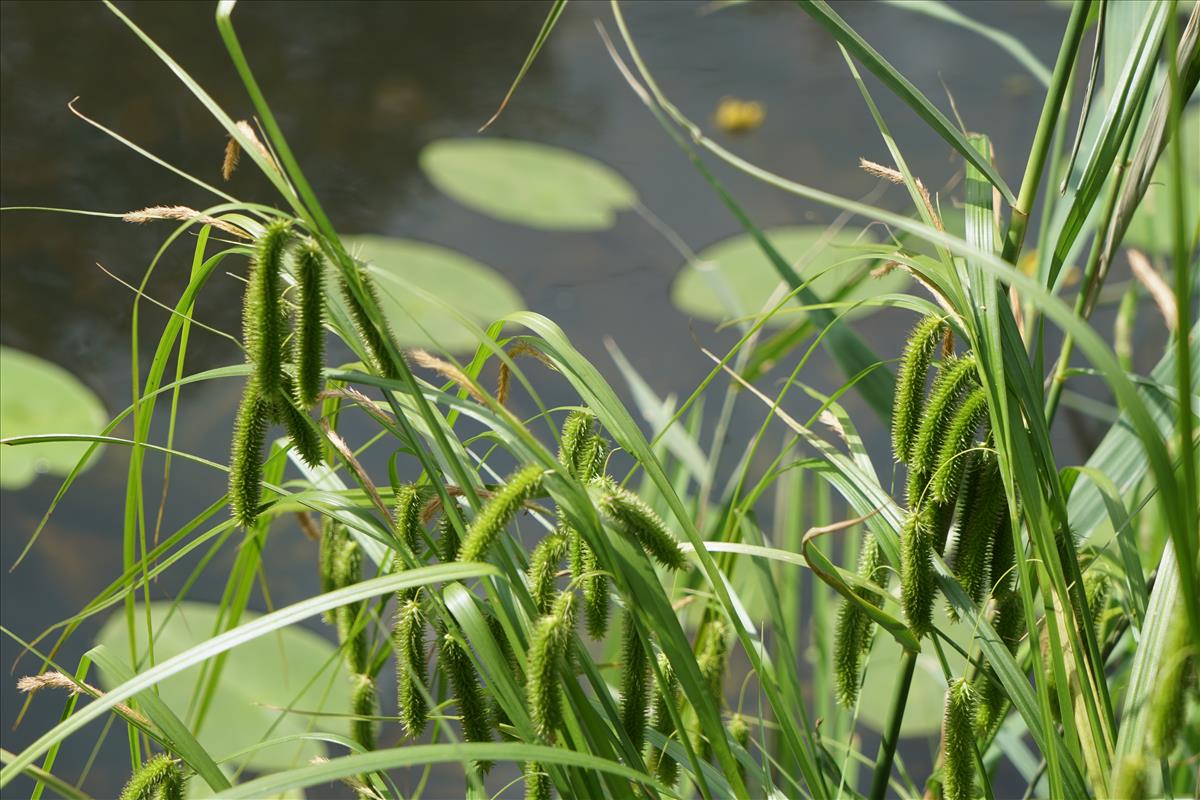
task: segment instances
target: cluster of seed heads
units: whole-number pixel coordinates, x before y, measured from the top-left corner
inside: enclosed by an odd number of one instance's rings
[[[283,271],[294,236],[289,221],[281,220],[270,223],[255,243],[243,308],[243,342],[251,368],[235,423],[230,472],[230,499],[235,518],[247,528],[255,522],[261,498],[261,475],[266,431],[271,422],[283,423],[298,454],[311,466],[320,463],[323,457],[322,437],[308,413],[320,390],[323,362],[323,283],[324,261],[319,245],[309,239],[298,242],[292,255],[299,294],[294,331],[291,312],[283,300]]]
[[[165,754],[159,754],[145,762],[134,772],[120,794],[120,800],[182,800],[185,796],[185,783],[183,774],[178,761]]]
[[[960,585],[973,602],[982,606],[990,595],[994,598],[993,621],[1012,649],[1023,631],[1024,617],[1012,582],[1013,550],[1009,503],[991,441],[986,390],[979,384],[974,354],[954,355],[949,325],[941,317],[930,315],[920,320],[909,337],[900,362],[892,419],[892,440],[895,457],[907,466],[907,513],[900,530],[900,601],[911,629],[919,638],[931,631],[937,591],[933,561],[934,553],[946,556]],[[861,605],[846,600],[839,611],[834,655],[838,700],[849,707],[858,699],[862,659],[870,647],[874,624]],[[1005,695],[986,660],[973,680],[980,727],[988,730],[1003,713]],[[880,591],[859,593],[865,601],[879,607],[890,576],[874,538],[867,533],[861,548],[857,574]]]

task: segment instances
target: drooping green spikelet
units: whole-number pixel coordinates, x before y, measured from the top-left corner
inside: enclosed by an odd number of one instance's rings
[[[1085,594],[1088,604],[1089,616],[1096,638],[1101,639],[1103,620],[1111,589],[1111,580],[1108,573],[1097,570],[1091,570],[1083,575]]]
[[[861,661],[863,655],[870,647],[872,632],[875,624],[861,607],[844,598],[840,606],[835,635],[834,660],[836,689],[838,700],[845,708],[853,707],[859,693]],[[877,541],[873,535],[866,533],[864,537],[858,565],[859,576],[885,589],[888,578],[888,571]],[[859,591],[859,596],[878,607],[883,600],[879,593]]]
[[[585,452],[587,441],[595,436],[596,416],[588,409],[579,409],[569,413],[564,422],[560,437],[561,441],[558,457],[559,461],[573,477],[579,478],[587,472],[587,456]]]
[[[1124,800],[1145,800],[1148,796],[1148,777],[1146,759],[1141,753],[1127,753],[1121,760],[1115,775],[1112,791],[1112,797]]]
[[[341,292],[353,319],[357,331],[366,347],[372,361],[371,366],[387,379],[400,377],[390,358],[386,344],[393,337],[385,319],[381,319],[381,327],[372,322],[365,308],[351,290],[344,278],[340,282]],[[366,270],[359,267],[358,275],[366,295],[372,300],[374,305],[379,308],[378,295],[373,282]]]
[[[410,599],[399,608],[393,633],[393,645],[396,655],[398,712],[406,737],[415,738],[422,734],[428,718],[428,704],[422,687],[428,687],[425,634],[425,621],[419,602]]]
[[[556,578],[560,565],[567,553],[568,542],[566,533],[560,526],[544,538],[535,548],[530,557],[527,579],[531,595],[540,614],[549,613],[556,588]]]
[[[635,539],[652,557],[670,569],[682,569],[686,564],[686,559],[678,543],[668,530],[662,519],[638,496],[607,478],[599,478],[593,483],[599,487],[599,507],[619,530]]]
[[[543,765],[538,762],[525,762],[524,770],[525,794],[525,800],[551,800],[552,794],[550,778]]]
[[[588,633],[593,639],[602,639],[607,632],[610,614],[611,603],[608,588],[608,576],[601,569],[595,553],[580,534],[566,523],[564,518],[560,515],[560,526],[566,533],[570,574],[573,582],[577,582],[583,592],[585,627]]]
[[[526,500],[540,489],[544,473],[539,465],[531,465],[520,469],[509,476],[505,485],[492,496],[469,526],[458,555],[459,560],[465,562],[482,561],[507,525],[516,515]]]
[[[666,655],[660,653],[657,658],[658,666],[665,682],[653,694],[651,717],[651,724],[654,730],[667,738],[671,737],[676,731],[669,709],[672,705],[678,707],[679,686],[673,667]],[[678,775],[678,763],[664,752],[651,744],[648,748],[646,763],[648,769],[653,771],[664,785],[670,787],[674,786]]]
[[[568,591],[560,594],[556,600],[550,613],[540,618],[534,628],[529,651],[529,670],[527,678],[527,698],[531,720],[538,736],[550,742],[562,721],[560,674],[560,664],[567,652],[574,627],[575,593]]]
[[[1000,725],[1008,707],[1008,698],[990,662],[985,661],[982,670],[977,674],[976,685],[978,699],[977,730],[980,740],[988,738]],[[992,621],[994,629],[1009,651],[1015,653],[1022,637],[1025,625],[1020,595],[1014,591],[1006,590],[1003,594],[997,595]]]
[[[445,564],[456,560],[461,546],[458,532],[447,515],[443,514],[439,522],[438,528],[437,553],[439,560]]]
[[[933,499],[925,496],[928,483],[933,474],[944,439],[962,395],[975,380],[975,359],[971,354],[958,358],[949,358],[943,362],[932,387],[927,405],[910,455],[907,493],[909,506],[915,508]]]
[[[1169,622],[1166,645],[1163,650],[1165,665],[1156,679],[1147,715],[1147,741],[1151,753],[1165,760],[1173,751],[1181,729],[1187,702],[1187,691],[1195,679],[1195,649],[1189,642],[1187,617],[1181,605]]]
[[[336,610],[336,622],[340,642],[345,646],[347,662],[352,672],[359,673],[367,672],[368,646],[366,625],[362,623],[356,633],[355,628],[360,613],[364,607],[363,600],[339,606]],[[334,560],[333,578],[334,588],[343,588],[359,582],[362,578],[362,552],[356,541],[348,536],[342,544]]]
[[[284,343],[288,333],[288,323],[282,301],[281,271],[285,249],[290,235],[290,225],[286,220],[271,222],[255,244],[248,285],[244,297],[243,320],[243,338],[253,369],[253,381],[265,396],[272,397],[282,391]]]
[[[932,562],[933,543],[931,533],[923,515],[910,512],[905,520],[901,530],[901,600],[910,628],[919,639],[932,629],[932,617],[936,588]]]
[[[1013,537],[1010,512],[1006,499],[1001,508],[998,521],[992,538],[990,576],[994,593],[998,596],[1012,587],[1015,579],[1015,556],[1013,546]],[[996,489],[1003,494],[1003,483]],[[1021,513],[1018,505],[1017,514]]]
[[[261,476],[263,460],[263,449],[270,410],[269,400],[259,391],[254,382],[247,383],[235,423],[229,475],[229,493],[233,516],[241,525],[248,528],[256,521],[261,496]]]
[[[319,545],[319,573],[321,592],[327,593],[337,588],[335,581],[335,573],[337,556],[349,535],[344,525],[325,516],[322,522],[322,533]],[[335,624],[336,610],[332,609],[323,612],[323,619],[329,624]]]
[[[728,736],[742,748],[748,750],[750,742],[750,728],[744,717],[739,713],[733,715],[727,724],[726,729]],[[737,767],[738,772],[744,782],[746,771],[744,765],[739,761]]]
[[[718,709],[722,708],[724,699],[723,687],[728,653],[727,631],[725,622],[718,618],[712,618],[702,629],[701,648],[697,656],[697,664],[703,680],[708,691]],[[711,743],[704,737],[696,719],[696,725],[691,732],[694,747],[707,759],[711,754]]]
[[[912,331],[900,362],[894,398],[892,421],[892,438],[895,457],[902,462],[908,462],[916,437],[924,406],[925,386],[932,356],[943,337],[945,325],[938,316],[925,316]]]
[[[415,484],[404,484],[397,489],[395,499],[395,524],[397,536],[403,541],[414,554],[419,554],[423,548],[422,537],[423,530],[421,514],[428,495],[424,488]]]
[[[441,668],[448,677],[456,698],[459,709],[464,739],[469,742],[486,742],[491,740],[491,720],[488,707],[478,681],[478,674],[465,647],[455,635],[444,631],[439,638],[439,659]],[[480,768],[486,771],[491,766],[490,762],[479,762]]]
[[[356,674],[351,676],[352,686],[352,711],[355,717],[352,724],[352,736],[365,750],[373,750],[375,746],[375,722],[373,718],[378,714],[377,701],[374,681],[370,676],[363,674]]]
[[[273,404],[273,417],[282,421],[289,435],[294,449],[308,465],[316,467],[322,463],[324,455],[323,439],[314,423],[307,413],[297,408],[293,403],[294,392],[286,391],[275,396]]]
[[[649,671],[648,657],[631,615],[627,613],[622,640],[622,657],[621,710],[623,727],[636,748],[640,751],[644,742],[647,717],[647,694]]]
[[[953,564],[954,573],[965,592],[977,606],[983,602],[991,588],[992,543],[1006,503],[995,456],[985,451],[973,454],[963,485],[959,507],[958,543]],[[957,620],[957,612],[950,606],[951,617]]]
[[[973,800],[975,769],[974,746],[975,737],[974,730],[977,698],[971,685],[965,678],[959,678],[950,684],[946,694],[945,709],[942,730],[944,753],[944,764],[943,771],[945,800]]]
[[[296,259],[296,273],[299,289],[299,310],[296,335],[296,365],[297,379],[295,396],[300,406],[307,409],[315,403],[321,388],[324,348],[323,309],[323,282],[324,258],[318,243],[307,239],[298,249]]]
[[[952,418],[950,426],[943,439],[930,485],[930,495],[937,503],[953,503],[967,462],[967,453],[975,442],[977,429],[987,420],[988,414],[986,391],[981,387],[977,387],[968,394]]]
[[[169,783],[182,784],[182,779],[177,762],[167,754],[160,754],[143,763],[133,774],[121,792],[120,800],[156,800],[161,796]]]

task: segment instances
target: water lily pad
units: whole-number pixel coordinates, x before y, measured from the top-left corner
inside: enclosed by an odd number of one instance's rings
[[[614,224],[616,212],[632,207],[637,199],[636,192],[624,178],[600,162],[560,148],[524,141],[479,138],[439,140],[427,145],[420,154],[420,166],[437,188],[468,207],[498,219],[542,229],[593,230],[607,229]]]
[[[350,722],[339,716],[310,716],[303,712],[350,713],[350,677],[333,643],[307,630],[291,626],[231,649],[197,740],[218,760],[266,739],[306,733],[311,727],[348,736]],[[171,603],[152,603],[149,607],[155,633],[154,654],[158,662],[205,642],[213,632],[219,610],[215,604],[181,602],[168,622]],[[256,751],[247,761],[251,770],[274,770],[307,764],[313,757],[325,755],[325,747],[317,741],[295,741]],[[161,699],[185,722],[203,665],[194,666],[157,684]],[[129,654],[128,630],[123,612],[110,617],[95,640],[117,654]],[[135,612],[139,654],[145,652],[145,611],[140,605]],[[259,615],[247,612],[242,615],[242,625]],[[296,708],[296,713],[279,714],[284,707]],[[102,682],[108,689],[113,685],[102,673]]]
[[[95,434],[102,430],[108,420],[106,412],[98,397],[73,375],[58,365],[21,351],[0,346],[0,438],[56,433]],[[86,451],[89,444],[52,442],[17,446],[0,446],[0,488],[19,489],[31,484],[39,473],[68,474]]]
[[[759,312],[781,282],[779,275],[751,237],[744,234],[717,243],[698,254],[700,266],[685,265],[676,278],[672,288],[672,300],[676,307],[692,316],[713,321],[725,321],[736,317],[729,309],[732,300],[745,316]],[[785,259],[797,266],[801,276],[817,276],[808,286],[828,302],[842,293],[848,283],[861,275],[866,261],[854,258],[870,240],[847,232],[838,233],[822,244],[827,229],[819,226],[795,226],[765,231],[768,237]],[[894,270],[880,279],[866,278],[839,299],[850,302],[904,289],[910,279],[906,272]],[[767,323],[776,327],[794,324],[800,317],[786,306]],[[849,313],[850,318],[875,311],[876,306],[863,306]]]
[[[1123,240],[1124,245],[1143,250],[1151,255],[1168,256],[1172,253],[1174,244],[1174,228],[1170,182],[1171,161],[1169,147],[1160,158],[1148,189],[1131,222]],[[1188,111],[1181,120],[1182,146],[1185,161],[1184,182],[1184,218],[1191,226],[1200,214],[1200,160],[1195,155],[1200,152],[1200,106]]]
[[[477,340],[448,309],[410,291],[407,287],[416,286],[444,301],[461,314],[484,326],[503,316],[522,309],[523,301],[513,287],[495,270],[460,253],[440,246],[411,240],[370,235],[344,236],[343,241],[350,252],[368,264],[379,291],[381,306],[399,346],[422,347],[437,346],[453,352],[473,349]]]

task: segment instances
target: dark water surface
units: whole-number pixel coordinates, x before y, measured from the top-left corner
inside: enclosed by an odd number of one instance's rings
[[[432,139],[471,135],[501,99],[542,22],[547,3],[254,3],[240,5],[235,17],[244,47],[297,156],[338,230],[413,237],[453,247],[500,270],[534,310],[552,317],[625,397],[629,395],[602,342],[611,336],[658,393],[687,395],[711,368],[696,344],[728,347],[730,336],[689,320],[669,304],[669,285],[682,260],[660,235],[633,214],[623,214],[612,230],[596,233],[548,233],[501,223],[468,210],[433,189],[417,168],[417,151]],[[123,211],[159,204],[208,205],[206,194],[71,116],[65,104],[78,95],[79,109],[178,167],[217,183],[224,132],[127,29],[98,3],[0,3],[0,108],[3,112],[1,203]],[[707,5],[674,2],[626,6],[631,28],[664,90],[694,119],[707,123],[719,98],[731,94],[767,103],[765,126],[728,144],[751,160],[812,186],[859,198],[877,185],[856,167],[859,155],[886,162],[886,150],[833,42],[792,4],[771,4],[706,13]],[[130,403],[131,293],[96,267],[97,263],[135,284],[169,228],[132,226],[106,219],[11,213],[0,219],[0,339],[65,366],[99,394],[111,414]],[[604,51],[593,20],[613,24],[606,4],[573,3],[493,135],[525,138],[566,147],[605,161],[633,182],[643,201],[697,250],[740,231],[736,223],[625,85]],[[949,86],[968,127],[991,135],[1004,178],[1016,185],[1041,104],[1041,90],[1016,62],[982,38],[889,6],[861,3],[839,10],[937,103]],[[2,581],[3,624],[25,639],[75,612],[121,573],[120,547],[127,453],[110,448],[69,494],[30,557]],[[252,111],[216,33],[209,3],[122,3],[122,7],[238,119]],[[176,447],[223,463],[240,385],[229,382],[198,385],[183,392]],[[961,4],[963,12],[1016,33],[1043,62],[1052,64],[1066,16],[1064,9],[1037,2]],[[945,146],[873,80],[871,88],[913,170],[932,187],[943,186],[960,168]],[[30,657],[8,672],[20,649],[6,636],[1,643],[0,720],[4,748],[17,752],[53,724],[62,708],[58,698],[41,697],[14,731],[21,700],[14,688],[15,677],[37,669]],[[280,607],[316,592],[315,545],[282,523],[271,544],[267,568],[274,604]],[[717,170],[761,226],[831,222],[837,214],[721,169]],[[29,489],[2,494],[0,560],[7,572],[57,490],[59,479],[41,476]],[[168,533],[224,491],[224,475],[177,462],[162,530]],[[223,331],[238,331],[241,284],[222,273],[200,299],[198,318]],[[114,796],[128,770],[127,745],[113,734],[101,750],[85,787],[99,797]],[[148,287],[151,296],[173,303],[188,280],[190,245],[169,250]],[[909,315],[887,311],[860,322],[858,329],[885,358],[897,355]],[[227,341],[194,329],[187,364],[190,372],[234,362],[239,355]],[[860,401],[847,401],[883,473],[889,461],[884,432]],[[738,456],[761,422],[763,410],[743,400],[733,418],[730,451]],[[83,734],[68,741],[54,770],[69,781],[77,777],[94,738]],[[166,316],[143,303],[139,354],[145,368]],[[226,552],[192,592],[193,599],[217,601],[233,552]],[[530,369],[548,406],[575,402],[562,381]],[[72,670],[99,625],[89,620],[57,656]],[[230,189],[243,198],[275,202],[267,186],[244,169]],[[801,378],[827,391],[843,381],[821,355]],[[928,773],[933,743],[918,742],[907,749],[907,767],[919,781]],[[156,507],[162,463],[151,457],[146,472],[151,509]],[[152,588],[158,598],[171,597],[190,564]],[[1079,459],[1077,436],[1059,442],[1064,461]],[[892,189],[880,201],[899,211],[907,208],[902,192]],[[5,797],[27,796],[31,784],[18,782]],[[1085,441],[1095,432],[1083,421],[1075,427]]]

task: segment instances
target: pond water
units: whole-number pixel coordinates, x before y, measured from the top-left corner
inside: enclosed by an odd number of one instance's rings
[[[712,367],[698,347],[726,348],[732,336],[689,318],[670,304],[670,285],[683,260],[666,240],[634,213],[622,213],[612,230],[590,233],[537,231],[483,217],[437,192],[417,167],[418,150],[433,139],[471,135],[497,106],[541,25],[547,3],[260,3],[239,6],[236,18],[243,45],[298,158],[339,231],[411,237],[455,248],[503,273],[531,308],[556,320],[626,399],[630,395],[604,344],[609,336],[659,394],[687,395]],[[122,212],[154,204],[205,206],[207,195],[71,116],[67,102],[184,170],[218,183],[224,133],[160,63],[107,10],[95,3],[0,3],[0,103],[3,115],[1,202]],[[750,160],[807,184],[857,198],[878,187],[856,167],[859,156],[887,162],[887,152],[831,38],[791,3],[714,10],[708,3],[629,4],[628,22],[663,89],[689,116],[707,125],[720,98],[730,94],[766,104],[765,124],[741,138],[714,135]],[[0,242],[0,341],[65,366],[99,394],[110,414],[126,407],[130,396],[131,292],[96,266],[136,284],[168,228],[132,226],[107,219],[6,212]],[[740,232],[737,224],[620,78],[596,33],[596,19],[613,28],[607,4],[572,4],[512,104],[488,135],[536,140],[593,156],[628,178],[646,204],[696,250]],[[60,483],[52,476],[2,496],[3,625],[26,640],[78,610],[121,572],[120,546],[127,453],[110,448],[69,494],[28,559],[7,574]],[[894,7],[862,3],[840,7],[847,20],[943,107],[944,81],[968,127],[991,135],[1005,179],[1016,185],[1041,105],[1041,88],[1011,57],[979,37]],[[238,119],[252,112],[218,38],[209,3],[123,3],[124,9]],[[176,447],[223,462],[240,383],[219,381],[183,392]],[[932,188],[953,180],[959,163],[916,117],[872,80],[874,95],[915,172]],[[1050,4],[971,2],[960,10],[1016,34],[1044,63],[1052,64],[1067,11]],[[14,730],[22,701],[13,682],[38,666],[29,656],[9,673],[20,648],[5,636],[0,644],[7,677],[0,684],[0,725],[6,750],[19,751],[58,719],[60,700],[41,696]],[[316,591],[315,547],[292,526],[281,525],[271,544],[268,570],[273,604],[280,607]],[[829,224],[836,213],[718,168],[721,177],[760,225]],[[225,490],[222,474],[176,463],[162,529],[169,532]],[[199,302],[198,318],[223,332],[239,330],[241,284],[222,273]],[[114,796],[128,769],[127,746],[114,734],[100,750],[86,787],[98,797]],[[881,355],[896,356],[911,315],[886,310],[856,324]],[[173,303],[188,279],[190,248],[170,250],[147,288],[150,296]],[[238,353],[222,338],[195,329],[186,361],[191,372],[233,362]],[[1064,463],[1077,461],[1101,427],[1071,411],[1057,445]],[[861,402],[847,401],[882,472],[890,461],[884,431]],[[730,440],[736,456],[762,421],[762,408],[742,401],[732,421]],[[54,771],[74,781],[88,756],[91,737],[70,739]],[[138,353],[145,367],[166,315],[144,303]],[[562,381],[530,368],[548,407],[576,402]],[[928,771],[935,742],[915,741],[903,749],[908,770],[920,780]],[[230,551],[192,591],[192,599],[218,601]],[[56,657],[73,669],[102,619],[86,623]],[[830,391],[843,381],[823,354],[806,368],[805,381]],[[268,186],[243,169],[230,186],[241,197],[273,202]],[[157,599],[171,597],[186,570],[151,587]],[[878,202],[907,211],[903,192],[892,188]],[[155,509],[161,484],[152,476],[146,487]],[[146,475],[161,474],[161,463],[151,458]]]

